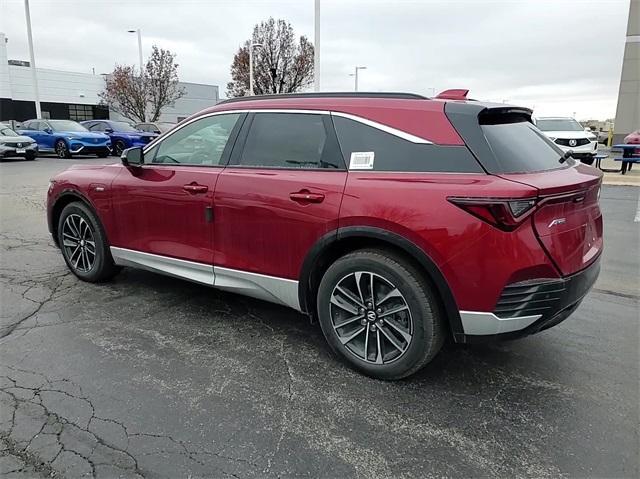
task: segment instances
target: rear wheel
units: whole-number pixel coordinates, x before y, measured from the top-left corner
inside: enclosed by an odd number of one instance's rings
[[[71,155],[68,148],[66,142],[61,139],[56,141],[55,146],[55,151],[58,157],[62,159],[66,159],[71,158]]]
[[[107,158],[111,152],[106,148],[103,150],[96,154],[100,158]]]
[[[64,207],[59,219],[57,232],[59,244],[68,267],[76,276],[85,281],[92,282],[98,282],[107,280],[114,276],[120,269],[115,265],[111,256],[105,234],[98,219],[91,209],[82,202],[73,202]]]
[[[324,334],[332,349],[341,356],[353,367],[372,377],[390,380],[403,378],[416,372],[431,360],[441,348],[444,338],[443,322],[431,287],[418,270],[406,260],[381,250],[361,250],[343,256],[328,268],[321,281],[317,299],[319,321]]]

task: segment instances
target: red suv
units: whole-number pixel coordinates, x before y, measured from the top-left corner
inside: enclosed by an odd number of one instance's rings
[[[143,268],[288,306],[318,319],[330,347],[354,367],[375,378],[396,379],[410,375],[432,360],[446,339],[464,343],[493,338],[512,338],[537,332],[561,322],[574,311],[597,278],[603,242],[599,195],[602,172],[571,160],[532,124],[530,109],[466,100],[466,91],[448,91],[432,99],[410,94],[305,94],[231,99],[195,115],[145,147],[126,150],[121,163],[103,166],[74,166],[52,179],[48,194],[48,225],[70,269],[83,281],[98,282],[111,278],[122,265]]]

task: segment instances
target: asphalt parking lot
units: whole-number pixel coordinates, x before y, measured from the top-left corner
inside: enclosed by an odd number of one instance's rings
[[[82,283],[69,273],[47,231],[43,204],[48,178],[75,162],[98,163],[115,160],[42,158],[34,162],[0,162],[0,304],[0,475],[23,477],[58,475],[65,477],[361,477],[639,477],[639,355],[640,223],[635,222],[640,188],[606,185],[602,191],[606,246],[601,275],[594,289],[572,317],[555,328],[518,341],[470,347],[447,346],[433,362],[414,377],[398,382],[381,382],[356,374],[332,357],[318,326],[292,310],[147,272],[125,269],[113,282],[101,285]]]

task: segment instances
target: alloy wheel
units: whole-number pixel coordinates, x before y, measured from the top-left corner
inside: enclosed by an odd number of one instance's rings
[[[74,269],[80,272],[87,273],[92,269],[96,259],[96,245],[92,230],[88,222],[81,216],[77,214],[70,214],[64,221],[62,232],[62,238],[63,246],[67,259]]]
[[[59,158],[66,158],[67,154],[67,149],[66,144],[62,141],[58,141],[56,144],[55,149],[57,154]]]
[[[121,156],[122,152],[124,151],[125,147],[124,143],[121,141],[116,141],[114,148],[117,156]]]
[[[339,341],[349,352],[367,363],[379,365],[391,363],[404,355],[410,346],[413,335],[413,321],[407,301],[399,290],[391,281],[376,273],[365,271],[358,271],[344,276],[333,289],[329,305],[332,324]]]

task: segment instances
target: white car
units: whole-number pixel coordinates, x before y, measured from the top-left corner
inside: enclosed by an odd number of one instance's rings
[[[541,117],[534,120],[537,127],[552,141],[560,148],[564,151],[572,151],[572,157],[578,159],[584,163],[591,165],[597,152],[598,148],[597,136],[591,132],[587,132],[574,118],[568,117]]]

